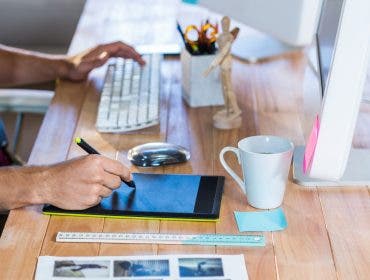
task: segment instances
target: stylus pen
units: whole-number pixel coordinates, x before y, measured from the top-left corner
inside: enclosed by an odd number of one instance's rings
[[[80,137],[76,137],[75,140],[76,144],[82,148],[85,151],[89,154],[101,154],[91,146],[85,141],[81,138]],[[122,179],[122,183],[123,182],[127,185],[132,188],[136,188],[134,181],[126,181]]]

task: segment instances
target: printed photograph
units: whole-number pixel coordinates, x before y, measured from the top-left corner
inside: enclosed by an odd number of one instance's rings
[[[53,276],[56,277],[69,277],[88,278],[109,277],[110,273],[109,266],[110,268],[110,261],[78,261],[65,260],[61,261],[55,261],[54,265],[54,269]]]
[[[209,277],[224,276],[223,267],[221,258],[179,258],[179,269],[180,277]]]
[[[142,276],[162,276],[162,277],[170,275],[169,266],[169,260],[121,260],[119,261],[114,261],[114,277],[120,277],[135,276],[133,277]]]

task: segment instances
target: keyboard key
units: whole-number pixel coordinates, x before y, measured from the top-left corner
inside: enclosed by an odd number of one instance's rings
[[[159,54],[152,54],[142,56],[147,63],[146,67],[141,67],[138,63],[134,62],[130,59],[124,59],[118,58],[112,63],[108,67],[104,83],[98,110],[96,125],[97,129],[102,132],[122,132],[139,129],[155,125],[159,123],[159,107],[158,107],[160,95],[159,89],[160,77],[160,63],[163,57]]]

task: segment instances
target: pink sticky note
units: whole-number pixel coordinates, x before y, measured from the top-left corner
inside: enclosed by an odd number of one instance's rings
[[[317,115],[314,122],[309,138],[306,144],[303,162],[303,172],[306,173],[312,161],[314,154],[317,142],[320,127],[320,123],[319,116]]]

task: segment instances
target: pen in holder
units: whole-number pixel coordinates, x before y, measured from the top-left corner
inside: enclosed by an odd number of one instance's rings
[[[184,43],[184,48],[181,53],[182,75],[182,93],[183,97],[190,107],[196,107],[218,105],[223,105],[224,103],[220,78],[219,71],[216,71],[207,77],[203,75],[204,72],[209,66],[214,59],[217,50],[216,45],[216,41],[218,30],[218,24],[211,24],[208,20],[201,23],[199,28],[195,25],[190,25],[186,27],[185,32],[182,31],[181,26],[177,22],[177,29],[181,36]]]

